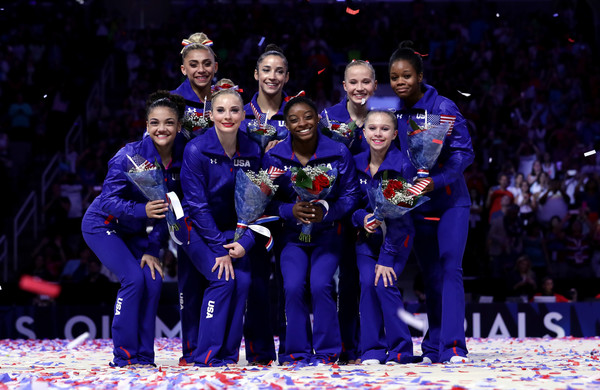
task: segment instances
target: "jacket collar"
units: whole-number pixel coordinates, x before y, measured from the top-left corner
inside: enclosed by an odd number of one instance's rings
[[[316,151],[309,161],[310,161],[332,157],[338,157],[342,154],[340,147],[345,147],[342,143],[336,142],[325,136],[324,136],[317,132],[317,136],[318,138]],[[276,145],[269,153],[282,159],[299,162],[292,148],[292,136],[290,135],[284,140]]]
[[[423,83],[424,95],[415,105],[410,108],[406,107],[403,101],[400,99],[400,110],[409,110],[407,109],[416,110],[421,110],[423,111],[432,107],[436,99],[439,95],[437,91],[433,86]]]
[[[330,119],[338,121],[344,123],[349,123],[351,120],[351,118],[347,108],[347,96],[344,96],[340,102],[332,106],[327,109],[327,113]]]
[[[389,148],[384,159],[384,160],[378,170],[377,174],[386,170],[392,170],[397,171],[399,161],[402,161],[403,156],[401,151],[392,143]],[[370,149],[364,152],[359,154],[354,157],[356,168],[360,171],[362,171],[371,176],[369,167],[370,157]]]
[[[254,115],[253,111],[251,107],[251,104],[256,108],[259,113],[260,114],[264,114],[263,113],[257,101],[258,96],[258,92],[253,95],[253,96],[251,100],[251,103],[246,105],[245,110],[247,114]],[[285,99],[288,95],[284,92],[282,92],[282,102],[280,107],[277,113],[273,114],[283,117],[283,110],[286,104]]]
[[[208,130],[201,136],[196,138],[201,139],[202,145],[202,150],[208,154],[226,156],[225,152],[216,133],[216,129],[213,127]],[[260,156],[260,148],[256,142],[251,141],[245,133],[241,131],[237,131],[237,149],[234,157],[247,156]]]

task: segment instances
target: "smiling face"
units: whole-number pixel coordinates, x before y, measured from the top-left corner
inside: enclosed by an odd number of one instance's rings
[[[225,134],[237,132],[245,115],[243,108],[243,104],[238,95],[224,91],[216,95],[212,102],[212,109],[210,115],[217,131]]]
[[[370,68],[364,65],[356,65],[348,67],[345,73],[345,79],[343,82],[343,86],[349,100],[356,104],[362,104],[363,99],[367,99],[374,95],[377,86],[377,82],[374,78],[374,76]]]
[[[399,98],[406,101],[411,106],[415,104],[423,95],[421,88],[421,83],[423,79],[423,73],[418,74],[412,64],[407,60],[399,59],[392,64],[390,68],[390,85]]]
[[[210,51],[205,49],[196,49],[190,51],[186,56],[181,67],[182,72],[189,80],[193,88],[197,92],[204,91],[209,88],[213,78],[218,69],[218,64]]]
[[[171,148],[175,140],[176,135],[181,129],[181,122],[179,122],[176,111],[171,108],[163,106],[157,106],[149,112],[146,124],[147,124],[147,131],[158,150],[162,149]]]
[[[285,84],[286,84],[289,79],[289,74],[283,58],[277,55],[267,55],[260,63],[254,74],[255,80],[257,80],[259,85],[259,94],[276,95],[281,93]]]
[[[290,107],[286,117],[286,126],[294,140],[305,141],[309,141],[317,136],[317,130],[318,116],[315,110],[307,104],[303,102],[299,102]]]
[[[386,113],[380,112],[376,112],[368,115],[365,123],[363,133],[364,131],[365,139],[370,147],[371,152],[384,153],[388,150],[392,142],[396,138],[398,131],[394,128],[396,127],[392,116]]]

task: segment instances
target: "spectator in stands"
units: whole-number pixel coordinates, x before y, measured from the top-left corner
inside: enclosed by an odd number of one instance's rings
[[[503,202],[507,202],[512,205],[514,199],[514,195],[507,189],[509,184],[509,180],[507,174],[501,172],[498,176],[498,185],[494,187],[489,190],[486,202],[486,206],[489,210],[489,217],[490,222],[494,213],[501,210]],[[506,196],[507,200],[502,201]]]
[[[541,292],[535,293],[533,301],[535,301],[535,297],[554,297],[556,302],[566,303],[571,301],[563,295],[559,294],[554,291],[554,282],[551,277],[547,277],[542,280],[540,291]]]
[[[533,271],[531,261],[527,255],[521,255],[517,260],[514,268],[509,275],[508,279],[509,291],[509,295],[514,296],[527,296],[527,300],[531,299],[537,289],[536,275]]]

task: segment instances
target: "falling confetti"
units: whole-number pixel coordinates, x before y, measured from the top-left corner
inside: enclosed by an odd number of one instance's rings
[[[596,154],[596,150],[592,150],[584,153],[584,157],[586,157]]]
[[[262,46],[265,40],[265,39],[264,35],[259,42],[258,45],[260,47]]]
[[[466,97],[470,97],[471,95],[471,93],[462,92],[459,90],[457,90],[458,93]]]
[[[19,282],[19,287],[23,290],[33,293],[42,295],[46,295],[53,298],[57,297],[60,293],[61,287],[57,284],[51,283],[43,280],[39,278],[27,275],[23,275]]]
[[[359,10],[354,10],[349,7],[346,8],[346,13],[350,14],[351,15],[356,15],[361,11]]]
[[[399,318],[403,321],[408,325],[416,329],[421,331],[425,330],[425,322],[407,311],[401,308],[402,309],[399,309],[397,314]]]
[[[90,336],[89,332],[85,332],[67,344],[66,348],[69,349],[75,348],[76,347],[80,345]]]
[[[319,75],[323,73],[326,69],[327,68],[324,68],[318,71],[318,73]]]

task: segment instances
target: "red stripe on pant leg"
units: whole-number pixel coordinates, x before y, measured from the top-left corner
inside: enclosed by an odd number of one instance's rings
[[[404,247],[408,247],[408,243],[410,238],[410,235],[407,235],[405,240],[404,243]]]
[[[124,348],[122,347],[118,347],[125,352],[129,360],[131,358],[131,354]]]
[[[209,351],[205,360],[205,364],[207,364],[207,362],[212,352],[212,350],[209,350]]]

